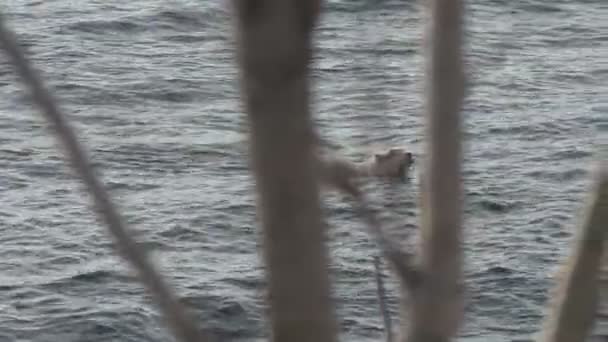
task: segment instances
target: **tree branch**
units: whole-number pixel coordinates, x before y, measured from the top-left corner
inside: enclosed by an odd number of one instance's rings
[[[116,208],[95,172],[85,152],[78,141],[76,134],[59,108],[55,100],[46,88],[37,72],[33,69],[18,45],[13,33],[5,26],[3,18],[0,14],[0,45],[15,67],[16,71],[30,92],[34,101],[40,108],[44,117],[56,131],[56,137],[63,146],[72,166],[83,182],[92,198],[99,218],[104,221],[115,242],[117,249],[139,274],[140,279],[152,294],[159,305],[174,335],[184,342],[199,342],[208,340],[192,322],[170,289],[128,231]]]
[[[386,293],[382,279],[380,259],[378,256],[374,256],[374,262],[375,274],[377,289],[378,298],[380,306],[380,312],[382,316],[385,328],[386,342],[393,342],[393,336],[391,319],[388,307],[386,301]]]
[[[561,278],[555,290],[555,299],[553,306],[544,323],[544,329],[538,340],[545,342],[558,342],[585,341],[592,328],[596,311],[598,299],[598,285],[602,256],[606,254],[604,247],[607,239],[608,227],[608,165],[600,165],[599,172],[595,175],[594,184],[589,196],[585,216],[579,229],[573,250],[560,270]]]
[[[330,292],[327,249],[325,245],[325,225],[321,216],[315,147],[316,142],[310,111],[309,67],[312,51],[312,32],[319,10],[319,0],[233,0],[238,19],[238,40],[237,55],[240,68],[244,108],[249,119],[252,162],[258,196],[258,205],[261,222],[261,233],[270,294],[269,300],[272,336],[275,341],[336,341],[337,329]]]
[[[411,308],[403,308],[411,312],[409,325],[403,327],[408,333],[403,335],[404,341],[415,342],[441,342],[448,341],[457,333],[462,316],[462,295],[461,206],[462,200],[461,177],[461,125],[460,112],[464,94],[464,77],[461,48],[462,42],[462,20],[463,6],[461,0],[430,0],[431,15],[429,44],[430,48],[427,58],[427,154],[426,166],[422,184],[422,209],[421,268],[424,276],[421,284],[411,295]]]
[[[329,159],[319,158],[318,161],[319,176],[321,183],[336,189],[352,197],[356,211],[361,217],[366,225],[369,233],[375,240],[383,256],[387,259],[401,281],[408,289],[413,291],[416,287],[420,285],[421,273],[413,263],[411,255],[401,251],[387,236],[364,194],[360,189],[357,180],[368,176],[360,175],[357,170],[357,166],[345,160],[336,158]]]

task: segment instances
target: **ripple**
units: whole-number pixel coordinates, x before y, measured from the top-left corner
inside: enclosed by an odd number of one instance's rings
[[[194,315],[219,337],[248,340],[266,337],[266,281],[263,275],[250,157],[245,138],[249,128],[241,107],[230,10],[222,4],[186,1],[168,4],[154,0],[117,3],[41,1],[11,2],[7,14],[23,45],[43,72],[84,140],[92,158],[142,246],[148,250]],[[469,3],[466,62],[471,78],[471,92],[465,104],[466,143],[464,172],[466,228],[467,320],[462,332],[463,341],[524,340],[538,329],[551,280],[551,270],[566,253],[589,180],[588,167],[597,149],[599,134],[607,131],[604,77],[607,72],[599,46],[605,41],[602,1],[593,0],[583,3],[495,0]],[[0,159],[0,243],[0,272],[4,280],[0,286],[0,341],[118,341],[166,341],[170,337],[149,295],[114,251],[113,246],[43,122],[33,114],[33,106],[5,61],[0,63]],[[357,1],[330,0],[317,30],[313,72],[315,122],[329,141],[329,148],[357,160],[378,146],[408,145],[419,155],[424,155],[422,5],[398,0]],[[324,211],[331,228],[328,232],[334,295],[344,338],[355,340],[378,340],[382,334],[371,257],[378,252],[353,208],[333,192],[324,197]],[[405,248],[414,250],[419,232],[419,173],[425,171],[420,163],[408,183],[372,182],[365,187],[385,229]],[[396,280],[386,271],[390,311],[397,317],[399,301]]]
[[[62,31],[66,32],[74,31],[84,33],[92,33],[101,35],[121,33],[122,34],[132,34],[146,31],[146,26],[143,25],[136,22],[131,18],[126,18],[111,20],[91,20],[81,21],[62,27]]]

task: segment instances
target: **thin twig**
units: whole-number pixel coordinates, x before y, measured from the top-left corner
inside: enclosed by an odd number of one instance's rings
[[[137,270],[141,280],[156,299],[172,331],[179,340],[186,342],[197,342],[209,340],[199,330],[188,316],[185,309],[178,301],[173,293],[146,256],[144,250],[139,247],[129,232],[117,210],[96,174],[85,152],[79,143],[76,134],[59,108],[55,100],[44,85],[40,76],[31,66],[27,58],[17,43],[16,37],[5,25],[2,15],[0,15],[0,39],[1,47],[9,58],[22,80],[29,89],[35,104],[39,106],[44,117],[56,131],[56,136],[64,148],[73,168],[80,177],[93,199],[99,218],[104,221],[116,244],[118,250],[129,263]]]
[[[576,244],[571,254],[563,265],[560,272],[561,278],[555,290],[555,302],[544,323],[544,330],[539,337],[539,341],[548,342],[586,341],[594,322],[596,308],[598,303],[598,285],[602,255],[606,254],[605,245],[608,234],[608,165],[600,165],[600,169],[595,176],[594,183],[589,195],[585,215],[577,234]]]
[[[392,325],[390,314],[387,303],[386,298],[386,293],[383,282],[382,278],[381,267],[381,261],[378,256],[374,256],[374,263],[376,283],[377,287],[377,291],[380,308],[380,312],[382,316],[384,324],[386,339],[387,342],[393,342]]]

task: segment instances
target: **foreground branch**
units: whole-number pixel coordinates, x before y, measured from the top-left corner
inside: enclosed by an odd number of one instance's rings
[[[608,165],[601,165],[588,200],[588,205],[576,238],[574,249],[562,267],[560,272],[561,278],[555,291],[555,300],[544,324],[544,329],[538,341],[547,342],[560,342],[585,341],[592,328],[598,302],[598,284],[602,257],[606,252],[604,246],[608,235]]]
[[[393,342],[393,338],[392,323],[386,299],[386,293],[382,279],[380,258],[375,255],[374,260],[375,275],[376,281],[377,291],[380,308],[380,313],[382,317],[384,324],[386,340],[388,342]]]
[[[35,104],[39,106],[45,119],[51,124],[56,131],[56,136],[64,148],[73,168],[80,177],[93,199],[99,218],[106,223],[108,229],[114,238],[118,250],[137,271],[141,280],[157,301],[174,335],[184,342],[198,342],[208,340],[200,332],[187,315],[185,310],[179,303],[167,284],[163,280],[147,258],[144,252],[137,244],[128,231],[115,206],[96,175],[87,156],[79,143],[75,133],[67,121],[66,117],[60,110],[55,100],[43,84],[41,79],[32,67],[18,45],[15,37],[4,24],[4,19],[0,15],[0,46],[6,53],[22,80],[29,89]]]
[[[422,209],[421,270],[423,275],[422,284],[411,293],[403,293],[411,296],[411,307],[403,310],[409,312],[409,324],[404,321],[404,341],[413,342],[448,342],[457,332],[462,316],[463,304],[461,283],[462,273],[461,226],[462,199],[461,178],[461,124],[460,113],[464,92],[464,77],[461,48],[462,42],[462,18],[463,6],[461,0],[430,0],[431,13],[430,34],[428,42],[430,46],[427,68],[427,101],[427,162],[422,183]]]
[[[233,0],[238,18],[238,60],[240,68],[244,107],[250,124],[251,156],[257,191],[263,249],[270,296],[269,300],[272,336],[275,341],[306,341],[327,342],[336,340],[337,328],[333,311],[328,272],[328,253],[325,244],[325,227],[321,215],[316,163],[316,141],[310,112],[309,65],[312,52],[312,29],[318,15],[319,0]]]

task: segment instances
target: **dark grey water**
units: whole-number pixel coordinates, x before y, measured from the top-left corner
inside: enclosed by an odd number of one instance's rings
[[[6,1],[0,6],[46,76],[80,132],[104,178],[132,226],[199,320],[222,336],[250,340],[265,336],[262,269],[257,256],[253,197],[243,144],[246,128],[239,107],[229,19],[224,2],[183,1]],[[462,341],[527,341],[538,327],[556,263],[565,255],[589,179],[589,164],[608,132],[608,4],[603,0],[571,1],[474,1],[468,2],[468,69],[471,76],[470,96],[466,102],[466,250],[468,297]],[[94,219],[80,186],[65,166],[61,155],[2,55],[0,67],[0,341],[162,341],[167,335],[141,286],[113,252],[107,234]],[[413,1],[329,1],[317,36],[319,48],[315,63],[316,121],[324,136],[342,147],[341,153],[357,159],[375,146],[408,145],[420,156],[421,149],[422,11]],[[330,195],[327,200],[335,295],[344,335],[353,340],[378,340],[383,332],[374,287],[371,257],[376,251],[349,207]],[[406,223],[407,246],[415,243],[417,185],[415,179],[402,189],[381,184],[372,190],[379,205],[386,205],[385,221],[393,226]]]

